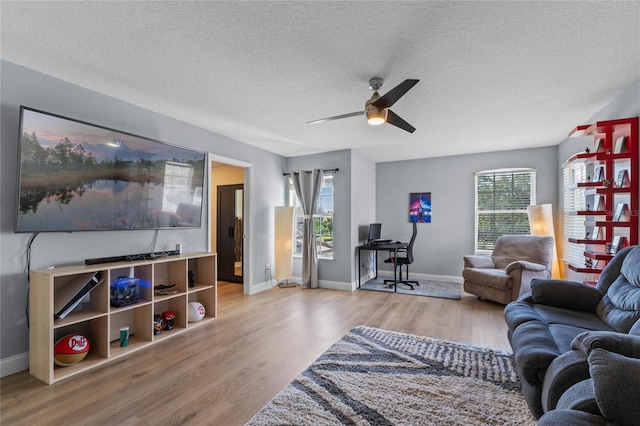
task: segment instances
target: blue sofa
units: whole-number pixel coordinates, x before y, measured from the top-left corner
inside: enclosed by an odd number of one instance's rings
[[[595,287],[576,282],[560,280],[533,280],[531,286],[531,291],[505,307],[504,313],[508,328],[508,337],[514,354],[516,370],[522,382],[522,392],[533,415],[537,418],[555,408],[560,397],[572,385],[589,377],[588,367],[572,368],[571,363],[564,365],[560,363],[554,364],[552,371],[548,370],[556,358],[573,350],[572,342],[581,333],[589,331],[605,331],[640,336],[640,250],[640,246],[632,246],[619,251],[602,271]]]

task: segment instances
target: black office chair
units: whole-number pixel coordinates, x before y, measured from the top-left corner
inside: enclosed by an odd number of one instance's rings
[[[414,261],[413,252],[413,247],[417,233],[417,223],[413,221],[413,232],[409,243],[406,249],[398,249],[398,256],[394,255],[394,252],[390,252],[390,258],[385,261],[387,263],[394,263],[394,276],[398,277],[398,281],[390,280],[384,280],[384,284],[391,288],[399,284],[408,286],[411,290],[415,290],[414,285],[419,287],[420,283],[416,280],[409,280],[409,275],[408,266]],[[403,279],[402,268],[404,264],[406,271],[406,279]],[[399,267],[399,275],[397,270]]]

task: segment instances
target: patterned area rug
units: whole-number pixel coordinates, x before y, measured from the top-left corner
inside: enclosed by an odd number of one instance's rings
[[[404,285],[398,285],[397,293],[424,296],[461,300],[461,284],[453,282],[442,282],[426,280],[419,280],[420,286],[414,286],[414,291]],[[372,279],[361,285],[361,289],[388,292],[394,292],[394,289],[383,284],[384,279],[393,279],[389,277],[378,276],[378,279]]]
[[[257,413],[247,425],[446,425],[536,425],[520,392],[520,386],[509,354],[500,351],[361,326],[355,328],[342,339],[332,346],[293,382]]]

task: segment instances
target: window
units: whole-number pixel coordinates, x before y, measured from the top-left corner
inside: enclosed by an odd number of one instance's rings
[[[587,170],[585,162],[573,162],[564,165],[562,170],[563,174],[563,233],[564,239],[563,260],[570,264],[579,265],[584,264],[584,247],[583,245],[570,242],[569,239],[582,239],[586,238],[587,230],[585,226],[585,220],[584,216],[578,216],[574,212],[587,209],[585,188],[576,186],[578,182],[587,182]]]
[[[313,217],[316,237],[316,247],[319,258],[333,258],[333,186],[333,175],[323,176],[322,186],[317,204]],[[302,236],[304,223],[304,219],[302,209],[299,204],[291,178],[289,178],[289,205],[294,207],[294,222],[295,230],[294,235],[295,241],[293,253],[298,255],[302,254]]]
[[[479,252],[492,250],[497,239],[501,236],[507,234],[521,234],[525,235],[530,233],[528,219],[527,206],[535,204],[535,169],[502,169],[478,172],[475,177],[476,195],[475,228],[475,250]]]

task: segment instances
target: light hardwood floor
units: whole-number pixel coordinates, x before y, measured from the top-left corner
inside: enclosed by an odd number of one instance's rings
[[[49,386],[32,377],[25,371],[0,379],[0,421],[2,425],[26,424],[156,425],[161,424],[242,425],[332,344],[358,324],[509,350],[502,305],[480,300],[466,293],[460,301],[359,290],[352,293],[325,289],[303,290],[299,287],[284,289],[275,288],[253,296],[243,296],[239,284],[219,283],[219,319],[210,326],[193,330],[93,370]]]

